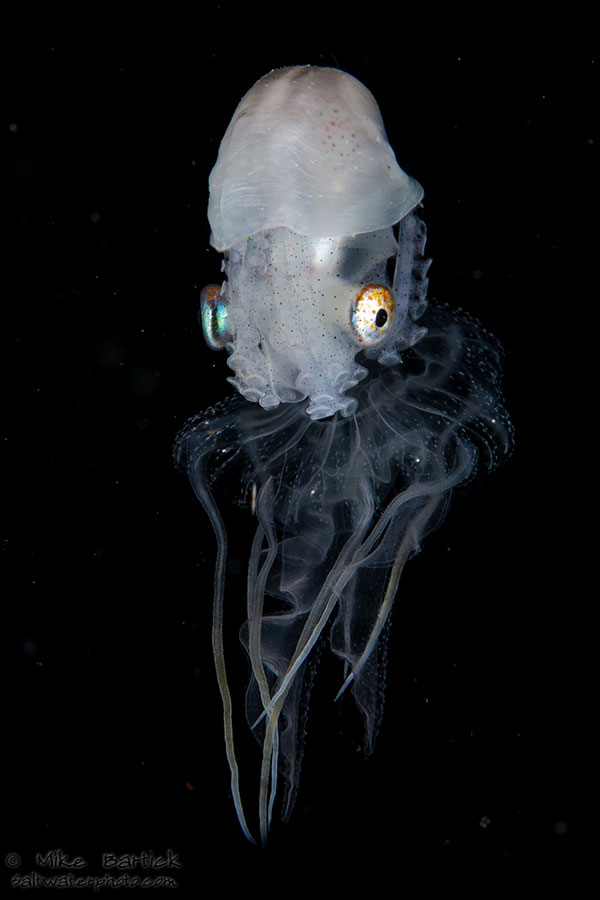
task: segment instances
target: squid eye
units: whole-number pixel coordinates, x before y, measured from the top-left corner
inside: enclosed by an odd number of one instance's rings
[[[201,292],[200,316],[204,337],[209,347],[214,350],[220,350],[228,343],[232,341],[234,337],[228,312],[229,298],[221,293],[221,285],[212,284],[205,286]]]
[[[396,308],[395,301],[392,290],[388,287],[379,284],[371,283],[362,288],[352,303],[351,310],[351,325],[354,336],[357,341],[367,347],[372,347],[381,343],[390,332],[394,321]]]

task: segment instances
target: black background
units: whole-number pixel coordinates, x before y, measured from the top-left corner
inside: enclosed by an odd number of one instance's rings
[[[3,277],[5,444],[3,617],[5,681],[2,738],[6,849],[22,856],[21,873],[34,869],[34,854],[58,847],[88,859],[90,872],[101,873],[100,853],[175,850],[184,868],[168,871],[187,889],[282,891],[383,889],[389,878],[397,895],[433,897],[552,895],[551,884],[576,885],[591,858],[593,818],[590,726],[597,714],[591,684],[596,580],[584,574],[596,551],[588,537],[595,487],[593,364],[584,339],[594,304],[591,194],[599,59],[586,46],[586,23],[543,23],[526,30],[514,21],[443,23],[424,7],[410,20],[374,5],[340,21],[318,6],[248,9],[223,3],[192,19],[142,20],[125,28],[121,18],[21,24],[6,32],[2,149],[7,162],[8,253]],[[210,643],[214,539],[185,478],[173,469],[170,448],[186,419],[228,393],[226,358],[206,350],[196,320],[200,288],[219,279],[220,257],[208,246],[207,181],[224,130],[242,94],[272,67],[304,63],[338,66],[365,82],[378,101],[399,163],[425,187],[431,296],[468,309],[506,346],[505,395],[516,429],[515,455],[495,474],[458,492],[447,520],[407,567],[396,602],[390,639],[386,712],[376,752],[368,761],[360,754],[361,727],[349,701],[332,706],[340,671],[324,657],[313,693],[300,793],[291,824],[274,826],[271,847],[260,852],[245,842],[232,810]],[[235,633],[245,611],[243,594],[229,597],[228,658],[240,701],[247,667]],[[237,722],[243,783],[252,822],[257,788],[258,750]],[[235,512],[231,563],[243,566],[252,522]]]

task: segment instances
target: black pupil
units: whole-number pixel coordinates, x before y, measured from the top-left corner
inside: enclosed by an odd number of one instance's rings
[[[381,328],[385,324],[388,318],[388,315],[385,309],[380,309],[377,313],[375,321],[376,327]]]

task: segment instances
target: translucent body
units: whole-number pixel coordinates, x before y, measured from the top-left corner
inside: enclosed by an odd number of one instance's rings
[[[496,342],[475,322],[438,305],[424,314],[427,262],[424,258],[425,228],[411,209],[410,180],[398,169],[407,203],[396,236],[389,224],[345,235],[331,218],[331,237],[309,235],[278,219],[283,200],[269,220],[259,209],[255,233],[229,249],[223,290],[205,289],[211,307],[204,319],[219,347],[220,328],[213,308],[217,300],[227,308],[225,338],[239,396],[192,419],[178,438],[176,453],[213,525],[218,544],[212,642],[224,711],[224,732],[237,814],[245,834],[252,839],[241,800],[223,636],[227,537],[212,489],[252,505],[258,521],[248,565],[246,623],[240,632],[252,666],[245,713],[262,747],[258,812],[261,840],[265,843],[279,784],[283,819],[290,814],[298,784],[303,690],[315,646],[328,633],[332,651],[341,659],[339,693],[349,686],[364,717],[367,751],[373,748],[380,714],[382,675],[378,648],[406,560],[419,549],[423,536],[442,521],[452,490],[480,469],[492,468],[511,448],[511,429],[500,398],[501,352]],[[309,106],[313,111],[322,72],[328,103],[336,103],[332,85],[357,91],[349,75],[305,68],[271,73],[243,100],[223,142],[235,156],[236,121],[252,107],[254,91],[262,102],[265,84],[300,91],[303,96],[287,95],[287,108]],[[388,161],[390,152],[372,96],[360,84],[355,112],[366,116],[365,133],[376,135]],[[363,323],[382,332],[372,344],[361,339]],[[300,209],[304,223],[312,212],[303,194]],[[275,132],[278,143],[291,146],[287,133]],[[211,197],[213,235],[220,232],[214,216],[214,192]],[[248,231],[249,212],[243,204],[240,215]],[[313,221],[324,222],[326,214],[316,211]],[[388,276],[390,256],[395,268]]]
[[[345,393],[367,373],[354,359],[363,346],[352,325],[351,302],[366,284],[377,283],[392,289],[398,314],[379,354],[381,361],[399,361],[395,351],[417,341],[423,331],[413,326],[423,307],[406,289],[411,280],[406,278],[418,251],[399,254],[392,226],[407,216],[423,197],[422,187],[400,169],[386,137],[379,110],[371,94],[353,77],[337,70],[304,66],[277,70],[260,80],[242,100],[225,134],[210,179],[209,217],[214,247],[227,253],[223,266],[227,279],[222,288],[222,303],[228,304],[232,339],[227,343],[235,388],[247,398],[270,410],[280,403],[311,398],[307,411],[315,420],[335,413],[350,414],[356,405]],[[395,275],[389,275],[389,261],[400,261]]]
[[[412,293],[402,291],[404,282],[398,277],[395,289],[387,272],[388,259],[398,256],[398,246],[392,229],[344,238],[314,240],[284,227],[260,233],[230,250],[225,266],[227,280],[221,291],[229,300],[228,316],[233,335],[228,363],[237,375],[229,380],[242,395],[269,410],[282,403],[311,398],[306,413],[316,420],[340,411],[343,415],[352,414],[357,401],[346,393],[366,375],[366,369],[355,361],[356,355],[363,348],[361,337],[352,330],[351,304],[365,286],[372,283],[388,286],[396,297],[396,313],[393,326],[383,342],[371,351],[383,363],[396,363],[399,359],[397,351],[415,342],[424,332],[414,321],[422,311],[421,294],[427,288],[423,272],[420,284],[414,283]],[[396,268],[401,269],[403,264],[426,270],[425,261],[417,256],[424,243],[424,226],[413,216],[407,216],[401,227],[407,231],[406,243],[411,245]]]
[[[423,189],[400,169],[388,141],[378,106],[370,92],[354,77],[337,69],[302,66],[275,70],[264,77],[243,97],[223,138],[216,164],[209,178],[210,197],[208,214],[212,230],[211,242],[218,251],[227,250],[259,232],[285,226],[296,233],[314,238],[334,238],[384,229],[398,222],[422,200]]]

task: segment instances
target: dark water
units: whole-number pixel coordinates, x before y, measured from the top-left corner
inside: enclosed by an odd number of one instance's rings
[[[577,31],[515,38],[508,27],[469,38],[441,30],[402,52],[326,27],[274,42],[250,14],[235,22],[226,7],[212,9],[200,34],[183,21],[142,31],[81,27],[76,38],[61,24],[16,31],[6,58],[7,100],[1,143],[7,155],[9,238],[4,282],[6,423],[3,628],[6,681],[2,735],[6,847],[23,861],[4,875],[68,871],[34,863],[34,854],[58,848],[89,861],[85,873],[102,874],[101,853],[176,852],[182,864],[123,872],[174,877],[185,887],[221,883],[240,891],[272,870],[268,892],[310,883],[309,866],[324,863],[323,885],[391,877],[401,896],[459,897],[492,893],[514,897],[514,885],[576,883],[591,845],[591,618],[597,586],[584,516],[594,508],[593,368],[584,346],[594,294],[590,189],[598,63]],[[220,259],[208,246],[207,179],[223,132],[241,95],[271,67],[305,62],[340,66],[366,83],[379,103],[401,166],[423,184],[432,268],[429,295],[474,313],[506,348],[505,395],[516,428],[517,451],[499,471],[457,494],[449,517],[405,570],[388,643],[387,703],[376,754],[366,762],[360,753],[361,727],[348,702],[332,706],[340,673],[324,658],[311,711],[300,794],[292,824],[276,827],[266,856],[246,844],[237,826],[229,792],[210,642],[214,541],[186,480],[172,469],[171,446],[184,420],[228,393],[226,359],[205,349],[196,321],[200,288],[219,277]],[[243,615],[244,575],[233,554],[230,648],[236,654],[235,627]],[[233,512],[239,547],[250,540],[250,520]],[[247,665],[240,651],[230,673],[242,692]],[[257,749],[240,727],[239,754],[249,760]],[[402,27],[390,14],[391,34]]]

